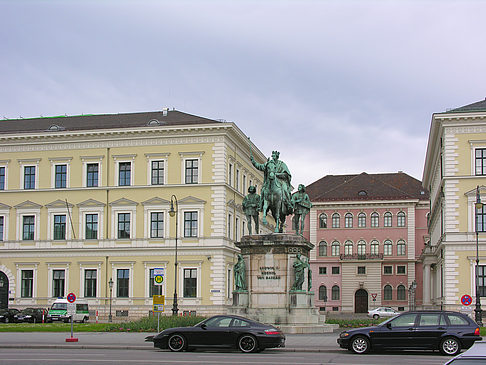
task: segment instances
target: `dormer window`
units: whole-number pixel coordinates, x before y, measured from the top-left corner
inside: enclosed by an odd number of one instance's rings
[[[363,190],[362,190],[358,192],[358,196],[367,196],[367,192]]]
[[[61,131],[65,130],[65,128],[61,126],[54,124],[52,125],[48,128],[48,131]]]
[[[154,119],[150,120],[147,124],[147,126],[160,126],[161,124],[157,119]]]

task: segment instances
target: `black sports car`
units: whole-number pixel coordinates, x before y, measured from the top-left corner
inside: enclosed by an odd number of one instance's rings
[[[169,349],[172,351],[182,351],[187,349],[202,348],[236,348],[246,353],[261,351],[266,348],[285,347],[285,337],[281,331],[273,326],[260,323],[243,317],[231,315],[219,315],[207,319],[191,327],[183,327],[167,329],[154,336],[150,336],[146,337],[145,341],[154,341],[154,347],[165,349]]]
[[[8,323],[11,322],[15,322],[14,317],[19,311],[18,309],[10,308],[6,308],[4,309],[0,309],[0,322]]]
[[[467,349],[472,346],[475,341],[481,340],[479,326],[465,314],[449,311],[415,311],[411,312],[405,312],[382,323],[377,326],[343,331],[337,340],[340,347],[350,350],[358,354],[368,353],[371,349],[392,350],[402,349],[417,350],[438,350],[445,355],[457,355],[463,348]]]

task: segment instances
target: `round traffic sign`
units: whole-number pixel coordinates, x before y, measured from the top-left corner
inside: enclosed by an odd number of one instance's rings
[[[66,300],[70,303],[74,303],[76,299],[76,295],[73,293],[69,293],[66,298],[68,299]]]
[[[161,284],[163,282],[164,278],[163,276],[159,275],[158,275],[154,277],[155,282],[159,284]]]
[[[468,305],[472,304],[472,297],[466,294],[461,297],[461,303],[466,306],[470,306]]]

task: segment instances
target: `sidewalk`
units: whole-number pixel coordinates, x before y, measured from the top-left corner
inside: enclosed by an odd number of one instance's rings
[[[115,333],[107,332],[86,332],[74,333],[74,337],[78,338],[78,342],[70,343],[65,342],[66,338],[70,338],[70,333],[30,332],[26,333],[14,332],[5,332],[0,334],[0,348],[74,348],[78,349],[82,348],[99,349],[116,349],[149,350],[154,348],[152,342],[144,342],[145,337],[155,333],[149,333],[141,332],[133,333],[119,332]],[[286,335],[286,347],[278,350],[280,351],[301,352],[317,352],[340,349],[336,342],[340,330],[333,333],[318,334]]]

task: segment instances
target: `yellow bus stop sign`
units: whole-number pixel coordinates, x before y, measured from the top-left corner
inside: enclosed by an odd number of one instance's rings
[[[163,295],[154,295],[153,298],[153,311],[156,312],[163,312],[164,310],[165,300],[165,296]]]

